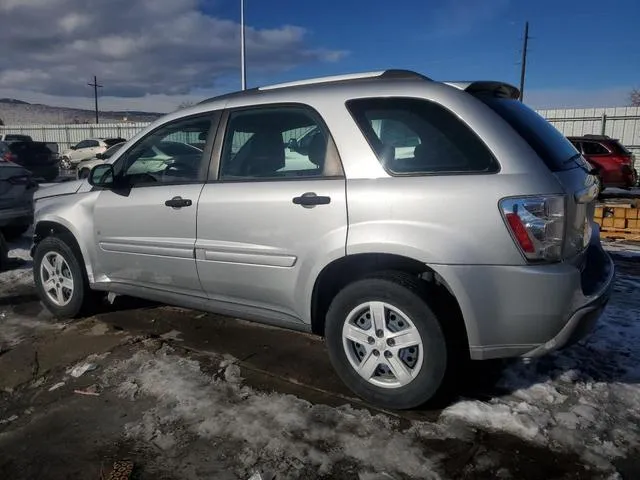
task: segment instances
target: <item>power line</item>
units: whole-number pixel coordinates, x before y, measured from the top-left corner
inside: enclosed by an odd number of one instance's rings
[[[97,82],[97,78],[98,77],[94,76],[93,83],[89,83],[88,86],[92,86],[94,89],[95,111],[95,119],[97,125],[99,122],[98,98],[98,88],[102,88],[103,86],[98,84]]]
[[[519,99],[522,103],[524,96],[524,90],[526,71],[526,64],[527,54],[529,35],[529,24],[528,20],[525,25],[523,44],[522,57],[521,69],[520,86],[520,94]]]

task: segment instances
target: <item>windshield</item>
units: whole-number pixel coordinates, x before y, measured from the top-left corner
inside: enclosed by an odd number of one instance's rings
[[[518,100],[489,97],[477,97],[495,111],[517,131],[523,139],[527,141],[532,148],[545,163],[551,171],[559,171],[572,169],[580,165],[579,161],[573,162],[568,161],[577,155],[578,151],[567,138],[545,119],[537,113]]]
[[[107,159],[108,158],[109,158],[121,148],[124,143],[119,143],[112,146],[106,150],[103,154],[103,158]]]

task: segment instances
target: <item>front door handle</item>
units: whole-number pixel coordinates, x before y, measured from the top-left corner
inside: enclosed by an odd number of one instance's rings
[[[307,192],[299,196],[293,198],[293,204],[300,205],[306,208],[311,208],[317,205],[325,205],[330,203],[331,198],[327,196],[319,196],[314,192]]]
[[[188,199],[184,199],[179,196],[177,196],[165,201],[165,205],[172,208],[178,208],[187,207],[192,205],[192,200]]]

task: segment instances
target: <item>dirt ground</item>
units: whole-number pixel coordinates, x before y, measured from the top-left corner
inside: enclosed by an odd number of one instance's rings
[[[387,412],[368,407],[352,395],[333,373],[321,338],[198,312],[118,298],[95,316],[68,323],[56,323],[38,302],[30,279],[29,260],[0,277],[0,478],[104,479],[116,460],[133,462],[133,479],[247,479],[259,472],[262,478],[293,479],[406,479],[410,478],[541,479],[640,478],[640,401],[638,351],[640,312],[640,256],[622,249],[615,253],[619,282],[601,325],[588,341],[536,362],[493,362],[474,364],[462,380],[460,398],[442,410]],[[20,244],[12,252],[22,257]]]

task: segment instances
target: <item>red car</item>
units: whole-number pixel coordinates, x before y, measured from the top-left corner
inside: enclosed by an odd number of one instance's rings
[[[585,135],[578,137],[567,137],[576,148],[592,166],[595,170],[602,189],[610,187],[615,187],[627,189],[634,187],[637,182],[637,172],[634,167],[634,155],[628,150],[617,140],[605,135]]]

